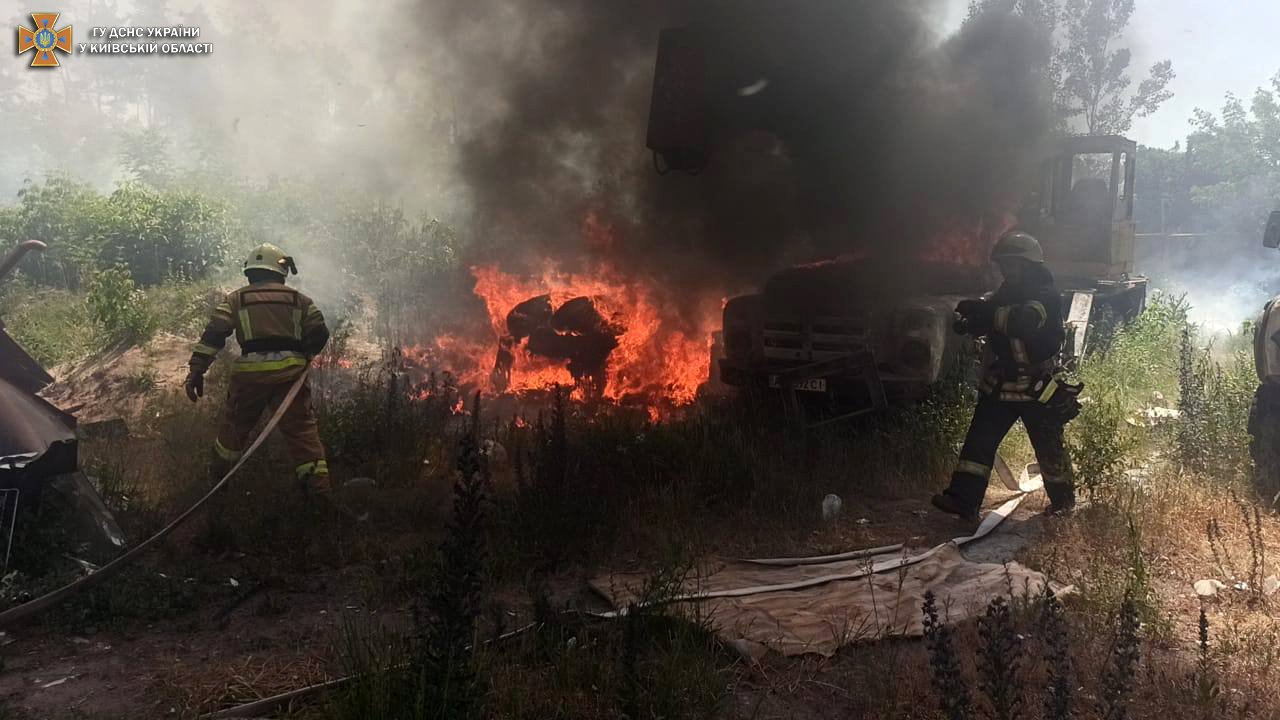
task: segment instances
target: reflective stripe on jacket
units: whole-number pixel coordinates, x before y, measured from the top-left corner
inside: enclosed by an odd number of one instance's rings
[[[328,341],[329,333],[321,312],[310,298],[281,282],[263,282],[249,285],[232,292],[214,309],[189,362],[193,370],[206,371],[233,332],[243,353],[234,366],[234,372],[272,373],[306,365],[308,358],[320,352]]]

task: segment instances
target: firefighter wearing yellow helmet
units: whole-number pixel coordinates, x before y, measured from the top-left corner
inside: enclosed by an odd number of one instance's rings
[[[242,267],[249,284],[233,292],[216,306],[190,359],[185,389],[192,403],[204,395],[204,376],[228,337],[234,333],[242,355],[233,363],[227,396],[214,449],[222,465],[233,463],[241,456],[254,427],[264,411],[278,406],[297,377],[327,343],[330,334],[321,312],[310,298],[285,284],[287,276],[298,272],[292,258],[274,244],[262,244],[250,251]],[[277,426],[285,438],[298,480],[312,493],[325,494],[330,489],[328,468],[310,398],[310,389],[305,383]]]
[[[1035,451],[1050,502],[1047,514],[1064,514],[1076,505],[1071,461],[1064,446],[1064,426],[1080,411],[1076,397],[1082,388],[1060,379],[1060,354],[1066,337],[1061,297],[1044,262],[1044,255],[1038,240],[1024,232],[1008,232],[1001,237],[990,256],[1003,277],[1003,284],[990,297],[963,301],[957,306],[956,331],[985,339],[986,365],[980,384],[979,400],[949,488],[931,500],[936,508],[975,521],[985,493],[999,445],[1015,422],[1021,419]]]

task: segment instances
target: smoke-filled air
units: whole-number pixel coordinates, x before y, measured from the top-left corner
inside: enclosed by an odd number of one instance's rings
[[[46,6],[0,0],[0,33],[13,33],[0,78],[0,720],[235,717],[355,720],[658,720],[1280,717],[1276,670],[1280,474],[1280,6],[1269,0],[294,0],[67,0]]]

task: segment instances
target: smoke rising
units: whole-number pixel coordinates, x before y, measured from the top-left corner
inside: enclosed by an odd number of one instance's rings
[[[515,4],[494,0],[422,3],[419,24],[460,39],[450,48],[458,85],[475,92],[464,115],[472,120],[459,147],[458,176],[468,190],[481,252],[513,268],[549,257],[573,264],[603,255],[678,289],[734,289],[760,282],[768,271],[786,263],[865,251],[911,259],[949,229],[1009,210],[1020,195],[1050,125],[1045,89],[1032,70],[1038,51],[1021,20],[989,14],[940,45],[929,25],[935,2],[810,0],[802,3],[755,0],[724,2],[593,0],[540,0]],[[710,164],[700,176],[658,176],[644,146],[657,39],[663,27],[695,27],[706,53]],[[582,226],[585,218],[609,228],[610,243],[593,242]]]
[[[128,134],[147,129],[168,140],[167,148],[153,147],[179,169],[204,169],[224,180],[243,177],[258,182],[302,177],[341,190],[375,193],[457,223],[464,217],[463,187],[452,176],[457,120],[444,75],[432,70],[444,46],[426,43],[414,48],[424,33],[404,25],[410,2],[364,3],[351,0],[280,0],[269,3],[244,3],[219,0],[68,0],[57,4],[60,21],[74,28],[74,44],[108,41],[90,36],[93,27],[189,25],[201,28],[199,41],[213,43],[213,53],[198,57],[72,55],[54,72],[33,71],[18,57],[0,64],[0,87],[13,90],[0,99],[0,112],[9,142],[0,163],[0,193],[10,202],[25,179],[37,181],[49,173],[65,171],[106,191],[129,174],[121,159]],[[9,32],[19,23],[32,24],[27,9],[14,4],[2,14]]]

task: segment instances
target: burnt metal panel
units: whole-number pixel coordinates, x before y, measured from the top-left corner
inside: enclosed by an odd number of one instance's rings
[[[0,319],[0,378],[29,393],[35,393],[52,382],[53,378],[15,341],[4,330],[4,323]]]

